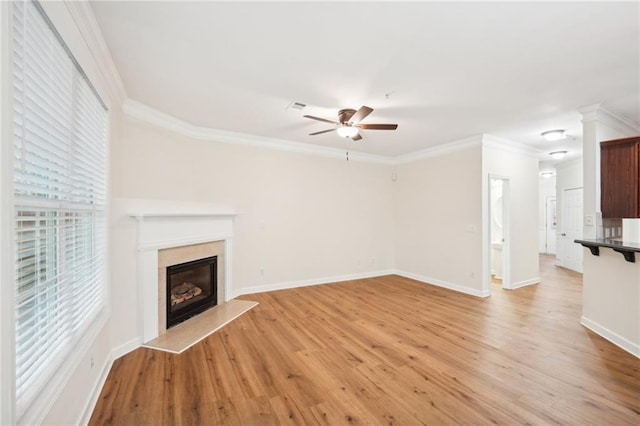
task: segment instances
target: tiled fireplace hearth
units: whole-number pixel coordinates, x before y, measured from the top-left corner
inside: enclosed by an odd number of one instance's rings
[[[186,264],[202,259],[215,258],[217,282],[217,306],[221,305],[230,299],[232,242],[234,213],[229,209],[222,209],[216,206],[199,204],[179,205],[172,203],[155,202],[136,211],[130,211],[128,215],[137,219],[137,257],[138,275],[137,279],[141,334],[143,343],[153,340],[167,331],[167,315],[167,287],[167,267]]]

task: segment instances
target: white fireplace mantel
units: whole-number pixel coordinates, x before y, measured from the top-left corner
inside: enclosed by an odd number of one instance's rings
[[[224,302],[231,298],[233,219],[237,214],[230,209],[211,204],[195,203],[181,203],[137,200],[128,210],[128,216],[137,220],[137,255],[138,273],[137,277],[138,289],[140,335],[143,343],[154,339],[159,336],[158,317],[158,251],[163,249],[224,240]]]

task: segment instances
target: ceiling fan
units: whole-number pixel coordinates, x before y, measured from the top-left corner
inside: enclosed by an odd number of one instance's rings
[[[349,109],[343,109],[338,112],[338,121],[334,121],[309,115],[304,115],[305,118],[311,119],[336,125],[338,127],[312,133],[309,135],[317,135],[333,131],[335,130],[339,135],[346,138],[350,138],[355,141],[362,139],[358,129],[371,130],[395,130],[399,126],[396,124],[360,124],[360,122],[374,110],[366,106],[362,106],[359,110]]]

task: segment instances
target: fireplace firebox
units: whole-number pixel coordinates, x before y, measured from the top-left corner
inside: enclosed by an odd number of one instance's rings
[[[167,312],[167,329],[200,313],[216,305],[217,301],[217,256],[213,256],[167,267],[167,298],[166,308]]]

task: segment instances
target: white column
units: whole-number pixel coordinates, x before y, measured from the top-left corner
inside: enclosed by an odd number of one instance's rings
[[[587,239],[602,238],[604,234],[601,209],[600,182],[600,142],[615,139],[638,135],[640,130],[634,123],[606,109],[599,104],[579,108],[578,112],[582,114],[583,132],[583,173],[584,195],[584,217],[583,238]],[[588,225],[587,217],[593,217],[592,225]]]

